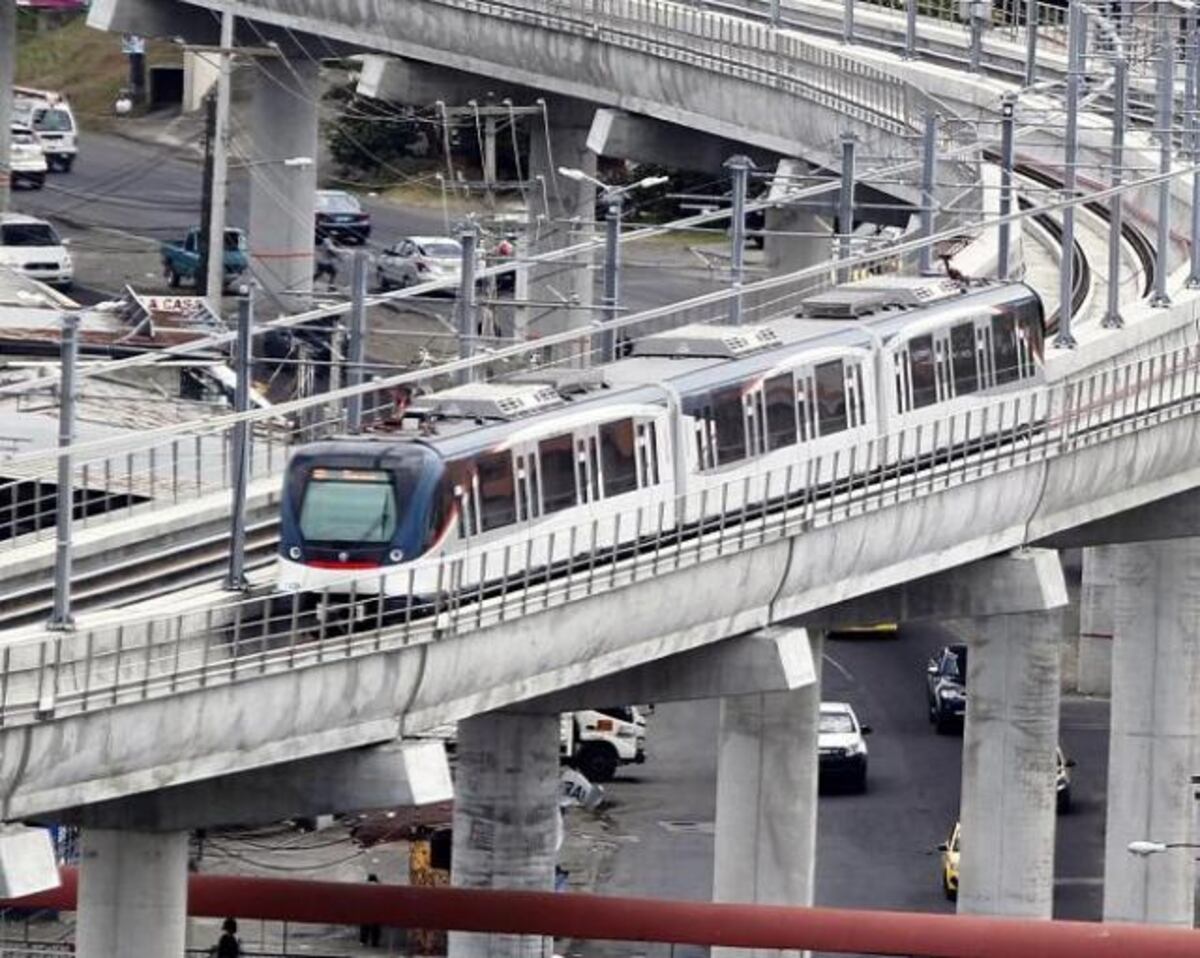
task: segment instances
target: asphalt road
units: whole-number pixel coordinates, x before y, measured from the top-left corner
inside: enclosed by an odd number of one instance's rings
[[[80,153],[71,174],[50,174],[42,191],[23,189],[14,194],[13,205],[16,210],[49,219],[64,230],[83,253],[93,253],[79,277],[77,297],[86,302],[109,296],[134,277],[147,292],[162,286],[155,270],[157,242],[179,238],[200,221],[201,165],[191,154],[177,147],[155,147],[114,135],[86,133],[80,135]],[[622,298],[629,309],[640,309],[684,299],[714,287],[698,260],[689,264],[687,254],[671,249],[671,264],[653,262],[661,253],[644,248],[626,253],[628,263],[622,277]],[[373,217],[372,247],[384,247],[407,235],[444,234],[445,222],[441,208],[401,205],[366,196],[362,201]],[[246,228],[248,219],[248,171],[233,169],[230,174],[228,213],[229,226]],[[114,263],[106,268],[105,257],[130,256],[127,244],[136,237],[147,241],[139,254],[146,261],[131,272]]]
[[[904,627],[898,638],[845,638],[826,641],[822,698],[851,701],[863,722],[873,726],[867,794],[823,793],[820,801],[816,901],[822,905],[950,913],[954,906],[945,900],[939,882],[939,857],[934,847],[945,839],[958,815],[962,736],[935,734],[925,711],[922,671],[930,653],[952,638],[948,632],[934,626]],[[597,890],[617,894],[708,900],[711,895],[717,702],[660,705],[650,720],[647,764],[625,772],[607,788],[616,804],[609,816],[610,863],[602,870]],[[1073,811],[1058,818],[1055,911],[1056,917],[1095,920],[1100,917],[1107,737],[1107,701],[1070,697],[1063,700],[1061,738],[1064,749],[1075,761]],[[591,956],[659,952],[583,943],[571,952]],[[703,954],[700,950],[675,948],[674,958]]]

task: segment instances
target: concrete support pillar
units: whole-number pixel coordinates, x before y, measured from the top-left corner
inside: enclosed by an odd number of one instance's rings
[[[763,243],[766,267],[769,275],[784,275],[832,258],[834,252],[832,242],[832,222],[827,218],[821,217],[811,204],[819,202],[818,198],[811,199],[804,205],[785,205],[789,195],[803,189],[809,183],[803,178],[810,168],[801,160],[783,159],[776,165],[776,177],[769,188],[768,198],[781,204],[766,210],[763,224],[767,233]]]
[[[188,836],[186,832],[146,832],[85,829],[82,834],[82,845],[76,933],[76,954],[81,958],[114,958],[118,956],[152,955],[156,958],[183,958],[187,924],[187,868]]]
[[[967,709],[964,734],[961,805],[962,844],[958,913],[1052,918],[1056,803],[1056,750],[1059,730],[1061,609],[1047,612],[1031,612],[972,619],[968,642]]]
[[[1128,853],[1130,841],[1191,842],[1195,840],[1190,776],[1200,752],[1196,747],[1200,691],[1197,664],[1200,657],[1200,538],[1115,546],[1112,683],[1103,919],[1192,926],[1194,918],[1193,883],[1195,853],[1183,848],[1144,858]]]
[[[559,784],[559,714],[494,712],[458,722],[452,861],[452,885],[459,887],[550,891],[554,888]],[[450,933],[449,958],[550,958],[552,942],[535,936]]]
[[[718,748],[718,769],[714,861],[713,901],[805,906],[813,903],[817,830],[819,702],[822,634],[814,631],[810,640],[817,681],[799,690],[728,697],[722,700]],[[719,958],[774,958],[781,953],[736,949],[712,949]]]
[[[262,58],[258,65],[249,123],[245,124],[252,137],[250,148],[249,233],[251,268],[265,295],[259,301],[259,309],[274,315],[284,311],[296,311],[307,305],[312,289],[314,238],[314,193],[317,183],[319,68],[311,59]],[[284,160],[310,157],[312,164],[284,164]],[[348,278],[348,260],[342,274]]]
[[[1113,641],[1113,604],[1115,597],[1115,581],[1113,576],[1116,546],[1091,546],[1082,550],[1082,578],[1080,598],[1080,622],[1077,679],[1077,688],[1080,693],[1107,696],[1111,688]]]
[[[597,188],[591,183],[572,180],[557,173],[560,167],[576,169],[595,177],[598,157],[587,146],[592,111],[562,111],[549,109],[549,129],[534,123],[530,138],[529,173],[531,183],[529,241],[521,252],[538,253],[567,246],[593,236]],[[594,255],[585,255],[530,269],[528,296],[534,304],[527,312],[527,335],[540,336],[589,325],[597,317],[589,308],[594,302]],[[574,351],[578,361],[584,362],[585,345]]]

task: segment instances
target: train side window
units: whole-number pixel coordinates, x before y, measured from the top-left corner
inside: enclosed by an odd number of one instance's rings
[[[816,388],[818,426],[819,436],[826,436],[847,429],[847,406],[846,402],[844,364],[840,359],[816,365],[814,369]]]
[[[795,444],[798,436],[797,421],[797,405],[792,401],[795,388],[792,373],[789,371],[766,380],[763,387],[768,450],[775,450]]]
[[[800,380],[797,385],[797,396],[796,400],[799,425],[799,439],[805,443],[816,436],[816,406],[812,375],[807,370],[800,375]]]
[[[952,327],[950,334],[951,352],[955,395],[962,396],[976,392],[979,388],[979,378],[976,364],[975,341],[975,331],[973,323],[967,322]]]
[[[600,499],[600,462],[598,454],[598,446],[596,436],[588,436],[588,463],[590,479],[590,490],[591,502]]]
[[[517,517],[513,467],[511,454],[507,451],[478,457],[476,461],[479,495],[479,530],[485,532],[514,523]]]
[[[624,419],[601,425],[599,429],[601,457],[605,497],[609,498],[636,490],[638,486],[636,454],[633,423],[631,419]]]
[[[911,407],[908,390],[908,374],[907,351],[902,349],[893,354],[895,371],[896,407],[898,412],[907,412]]]
[[[522,455],[516,455],[515,473],[517,492],[517,521],[525,521],[531,518],[533,511],[530,500],[529,491],[529,477],[526,465],[526,457]]]
[[[735,386],[718,391],[713,394],[713,408],[716,431],[716,465],[722,465],[746,458],[746,429],[741,386]]]
[[[575,471],[573,457],[573,438],[570,433],[541,440],[538,447],[541,469],[543,514],[547,515],[574,506],[578,503]]]
[[[995,381],[998,386],[1016,381],[1020,376],[1016,324],[1014,315],[1010,312],[993,316],[991,321],[992,339],[992,349],[994,361]]]
[[[936,374],[932,338],[927,335],[915,337],[908,342],[909,363],[911,372],[912,398],[912,406],[919,409],[934,404],[937,400]]]
[[[988,388],[994,384],[994,372],[992,368],[991,339],[991,331],[989,326],[984,325],[976,330],[976,346],[977,360],[980,372],[980,388]]]

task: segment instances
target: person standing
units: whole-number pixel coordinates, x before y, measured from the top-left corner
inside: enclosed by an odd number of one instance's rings
[[[222,934],[215,949],[215,958],[241,958],[243,953],[240,941],[237,936],[237,923],[235,918],[227,917],[222,924]]]
[[[327,288],[331,291],[336,289],[339,257],[339,252],[331,237],[326,234],[318,246],[316,256],[316,268],[314,274],[314,282],[319,282],[323,275],[327,278]]]

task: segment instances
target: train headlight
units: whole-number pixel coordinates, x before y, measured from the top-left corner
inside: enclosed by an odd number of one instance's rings
[[[294,561],[299,561],[302,556],[302,552],[299,546],[292,545],[288,550],[288,557]]]
[[[388,554],[389,561],[396,563],[403,561],[404,555],[401,549],[393,549]]]

